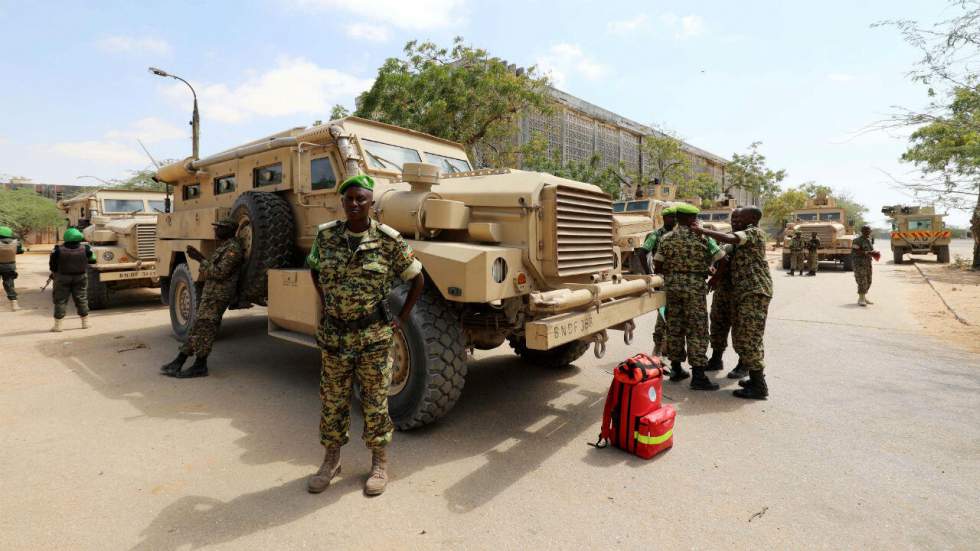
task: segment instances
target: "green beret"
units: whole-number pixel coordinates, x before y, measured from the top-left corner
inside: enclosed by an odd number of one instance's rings
[[[676,207],[672,206],[669,206],[662,210],[661,214],[662,216],[673,215],[676,213]]]
[[[0,238],[12,238],[13,234],[12,229],[6,226],[0,226]]]
[[[82,232],[75,228],[68,228],[63,235],[63,240],[66,242],[80,242],[84,240]]]
[[[341,185],[338,191],[342,195],[349,187],[358,187],[372,192],[374,188],[374,181],[369,175],[361,174],[346,179]]]
[[[684,203],[679,205],[675,207],[675,212],[678,214],[696,215],[701,211],[693,205],[688,204]]]

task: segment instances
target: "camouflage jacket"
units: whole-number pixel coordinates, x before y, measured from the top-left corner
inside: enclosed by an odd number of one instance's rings
[[[817,251],[821,246],[821,241],[817,238],[811,238],[807,243],[806,247],[809,252]]]
[[[756,226],[750,226],[744,230],[738,231],[734,234],[740,239],[733,255],[730,271],[736,294],[740,298],[747,294],[761,294],[772,298],[773,291],[772,280],[766,255],[766,233]]]
[[[790,252],[799,252],[804,250],[804,242],[801,235],[796,235],[791,239],[790,246]]]
[[[218,292],[222,297],[229,298],[235,293],[239,280],[239,271],[244,259],[244,247],[239,238],[235,237],[220,243],[210,257],[200,262],[199,270],[201,278],[205,281],[203,294],[208,295]]]
[[[859,236],[852,241],[852,255],[854,262],[870,265],[871,259],[870,255],[864,254],[857,254],[860,252],[868,253],[874,250],[873,244],[871,242],[870,238],[866,238],[863,236]]]
[[[714,240],[693,234],[687,226],[677,225],[675,229],[663,236],[658,245],[658,250],[654,258],[655,262],[659,263],[665,275],[665,282],[667,290],[679,290],[700,280],[697,290],[706,290],[706,278],[713,262],[723,257],[724,253]]]
[[[664,226],[648,234],[641,247],[639,247],[651,253],[656,253],[659,241],[668,231]]]

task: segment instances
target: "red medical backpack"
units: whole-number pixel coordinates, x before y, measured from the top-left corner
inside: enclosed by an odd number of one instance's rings
[[[608,443],[633,454],[648,459],[673,445],[673,427],[676,413],[672,405],[662,406],[662,379],[665,372],[659,360],[642,353],[628,359],[617,366],[606,399],[600,435],[596,447],[604,447]]]

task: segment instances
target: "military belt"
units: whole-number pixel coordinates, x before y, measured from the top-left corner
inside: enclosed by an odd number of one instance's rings
[[[387,323],[391,322],[392,318],[386,301],[380,301],[373,312],[360,318],[350,320],[346,320],[334,317],[327,314],[326,317],[330,326],[344,331],[355,331],[365,329],[377,323]]]

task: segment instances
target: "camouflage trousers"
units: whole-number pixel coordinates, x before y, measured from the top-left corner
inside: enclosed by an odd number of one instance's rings
[[[666,286],[667,330],[667,351],[669,359],[673,362],[682,362],[686,359],[693,368],[704,368],[707,364],[707,350],[709,342],[708,315],[706,300],[706,284],[702,276],[695,275],[691,277],[685,276],[679,281],[671,276],[672,281]]]
[[[339,349],[321,348],[322,363],[320,389],[322,405],[320,425],[320,440],[323,445],[345,445],[349,440],[351,399],[355,377],[359,384],[361,409],[364,420],[362,438],[368,448],[380,448],[390,443],[394,429],[388,408],[388,393],[392,375],[392,366],[390,357],[391,339],[379,340],[372,339],[363,331],[353,331],[340,336],[342,345]]]
[[[81,317],[87,316],[89,312],[87,297],[88,278],[86,274],[76,275],[72,275],[56,274],[54,278],[53,291],[54,315],[54,319],[62,319],[65,317],[69,298],[73,300],[77,314]]]
[[[231,297],[221,293],[204,292],[197,308],[194,320],[189,331],[187,339],[180,348],[180,352],[188,356],[193,355],[200,357],[206,357],[211,353],[214,341],[218,333],[223,315],[230,303]]]
[[[665,351],[666,339],[666,320],[662,317],[658,311],[653,337],[654,347],[661,347],[661,352]]]
[[[855,260],[853,270],[858,289],[858,294],[866,294],[870,288],[872,281],[872,270],[870,260],[867,263],[860,260]]]
[[[807,265],[808,271],[813,273],[817,272],[819,265],[819,255],[816,251],[808,252]]]
[[[721,284],[713,293],[710,311],[710,340],[712,352],[723,352],[727,347],[728,336],[733,323],[735,303],[734,289]]]
[[[771,297],[756,293],[751,293],[742,296],[737,302],[734,309],[735,316],[732,328],[732,334],[733,348],[739,356],[739,362],[751,371],[764,369],[764,336],[768,309]]]
[[[2,279],[2,285],[8,299],[11,300],[17,300],[17,295],[15,287],[15,280],[18,276],[16,269],[16,265],[11,263],[0,264],[0,279]]]
[[[804,251],[791,251],[790,256],[790,271],[798,271],[802,272],[804,268],[805,264],[804,259]]]

